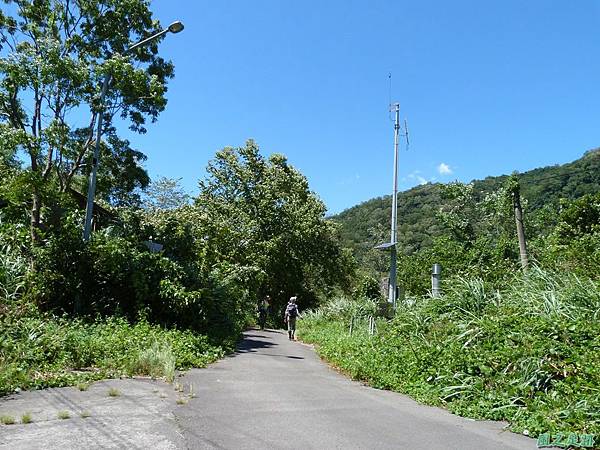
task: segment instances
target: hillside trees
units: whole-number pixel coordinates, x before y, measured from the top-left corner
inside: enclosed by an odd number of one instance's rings
[[[540,239],[536,244],[538,254],[543,264],[555,267],[559,270],[576,273],[581,276],[598,279],[600,275],[598,271],[600,264],[600,193],[588,194],[572,202],[563,201],[556,226],[546,239]]]
[[[30,198],[26,204],[30,215],[31,240],[40,241],[49,210],[44,207],[58,199],[54,192],[66,192],[69,187],[84,188],[87,173],[90,169],[90,150],[94,143],[93,127],[99,116],[99,84],[109,71],[113,76],[113,83],[107,94],[104,115],[104,136],[99,191],[101,196],[118,204],[136,202],[136,198],[129,195],[134,187],[145,187],[150,179],[139,164],[144,158],[143,154],[132,149],[129,142],[118,137],[113,121],[117,117],[128,122],[132,130],[143,134],[147,120],[155,121],[166,104],[165,92],[168,79],[173,76],[173,65],[158,55],[157,42],[121,57],[131,42],[160,30],[160,24],[152,18],[148,0],[81,0],[74,2],[67,0],[6,0],[7,7],[0,12],[0,146],[5,159],[15,159],[17,155],[26,154],[25,171],[19,178],[19,189],[26,189]]]
[[[256,269],[256,275],[253,280],[257,292],[261,295],[269,293],[276,303],[276,307],[281,307],[289,296],[298,293],[303,307],[314,304],[318,293],[339,286],[349,288],[352,267],[349,255],[343,251],[337,239],[336,225],[324,219],[325,207],[321,200],[310,190],[306,178],[289,164],[283,155],[275,154],[267,158],[262,156],[256,143],[250,139],[243,148],[226,148],[220,151],[209,165],[207,179],[200,181],[200,194],[194,204],[214,224],[213,229],[218,231],[220,258]]]

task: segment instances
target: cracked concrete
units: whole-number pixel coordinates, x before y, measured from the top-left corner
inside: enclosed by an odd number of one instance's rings
[[[92,384],[87,391],[79,391],[76,387],[58,388],[15,394],[0,400],[0,415],[11,415],[18,423],[14,425],[0,425],[0,449],[79,449],[83,448],[130,449],[176,449],[184,447],[184,440],[175,421],[174,410],[178,408],[177,399],[184,396],[167,383],[145,379],[104,380]],[[31,414],[32,424],[19,424],[21,416],[26,413]],[[121,395],[112,397],[107,394],[111,388],[117,389]],[[68,411],[69,419],[58,419],[58,413]]]

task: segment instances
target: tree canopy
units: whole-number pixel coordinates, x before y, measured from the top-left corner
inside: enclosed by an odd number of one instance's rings
[[[130,143],[118,136],[115,118],[128,124],[133,131],[145,133],[148,120],[154,122],[166,105],[167,82],[174,74],[173,64],[158,55],[158,40],[125,54],[131,43],[155,33],[161,29],[160,23],[152,17],[148,0],[35,0],[4,0],[7,7],[0,11],[0,146],[5,161],[13,161],[23,154],[26,173],[20,178],[26,181],[31,197],[31,220],[32,238],[39,239],[39,232],[47,218],[44,206],[49,191],[67,192],[68,187],[85,188],[94,138],[94,126],[102,109],[99,100],[101,80],[110,72],[113,83],[108,90],[103,111],[103,139],[98,191],[101,198],[116,204],[127,204],[138,200],[130,194],[136,187],[146,187],[150,179],[140,164],[146,157],[142,153],[131,148]]]
[[[263,157],[254,141],[249,140],[244,147],[222,149],[208,165],[208,177],[200,182],[200,194],[194,203],[213,223],[220,233],[222,258],[257,268],[259,290],[282,303],[295,293],[305,297],[303,307],[315,303],[317,292],[348,284],[348,270],[351,266],[348,254],[344,253],[337,239],[336,225],[325,219],[325,205],[309,188],[306,178],[289,164],[283,155],[274,154],[267,158]]]

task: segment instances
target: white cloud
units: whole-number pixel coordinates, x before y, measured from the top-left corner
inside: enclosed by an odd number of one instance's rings
[[[451,170],[450,166],[443,162],[439,164],[438,168],[438,172],[442,175],[448,175],[453,173],[452,168]]]

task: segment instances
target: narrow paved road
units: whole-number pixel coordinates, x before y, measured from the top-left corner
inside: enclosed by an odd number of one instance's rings
[[[490,422],[477,422],[452,415],[443,410],[419,405],[407,397],[395,393],[373,389],[347,379],[322,363],[311,348],[300,343],[288,341],[285,333],[277,331],[249,331],[237,353],[206,369],[190,371],[185,377],[184,383],[193,385],[198,397],[175,412],[177,422],[184,436],[188,448],[195,449],[219,448],[226,449],[277,449],[281,448],[304,449],[458,449],[462,450],[535,449],[537,445],[533,439],[503,431],[502,424]]]

